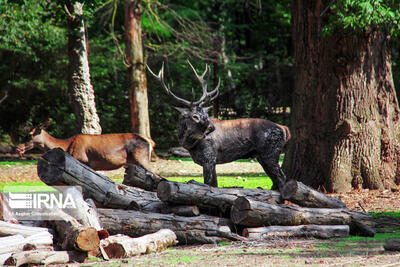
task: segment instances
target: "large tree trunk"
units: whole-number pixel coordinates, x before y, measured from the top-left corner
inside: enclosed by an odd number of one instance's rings
[[[330,192],[344,192],[356,188],[382,189],[391,187],[400,182],[398,133],[399,129],[399,109],[392,78],[390,53],[388,47],[388,36],[374,28],[359,34],[349,30],[338,30],[324,37],[320,32],[331,14],[319,16],[327,1],[292,0],[293,33],[296,64],[296,80],[293,101],[291,133],[293,137],[289,144],[284,164],[284,170],[288,177],[302,182],[315,188],[323,187]]]
[[[128,89],[130,105],[131,125],[132,132],[141,134],[150,138],[150,128],[148,108],[147,83],[145,72],[145,67],[143,53],[141,21],[141,15],[140,0],[125,0],[125,4],[124,8],[125,12],[124,24],[125,28],[126,58],[129,65],[128,70]]]
[[[94,92],[90,79],[89,65],[88,60],[87,43],[85,33],[85,28],[83,18],[83,1],[81,2],[69,0],[66,5],[68,32],[68,46],[69,68],[69,89],[76,119],[76,125],[77,131],[86,134],[101,134],[101,127],[99,123],[99,118],[96,110]]]

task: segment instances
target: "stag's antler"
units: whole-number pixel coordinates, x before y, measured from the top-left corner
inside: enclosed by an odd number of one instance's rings
[[[192,106],[191,102],[176,96],[171,90],[170,91],[169,85],[165,84],[164,79],[164,63],[163,61],[161,69],[158,75],[157,75],[152,71],[148,65],[146,65],[149,71],[161,84],[166,91],[168,95],[170,95],[177,101],[182,104],[190,107]]]
[[[199,100],[193,103],[193,105],[196,105],[203,106],[207,97],[210,97],[210,101],[214,100],[218,95],[219,91],[218,91],[220,84],[220,79],[218,80],[218,84],[215,89],[210,92],[207,92],[208,81],[210,77],[210,68],[206,63],[206,67],[205,70],[201,76],[198,75],[198,74],[192,65],[188,59],[188,63],[199,81],[202,87],[203,94]],[[207,80],[203,79],[208,71],[208,75]]]
[[[180,103],[190,107],[195,106],[203,106],[206,101],[206,100],[209,96],[211,102],[212,101],[218,96],[219,92],[218,90],[220,85],[220,80],[219,78],[218,83],[215,89],[209,92],[207,92],[208,81],[210,76],[210,72],[208,75],[207,80],[204,79],[205,76],[210,69],[208,65],[206,63],[206,67],[205,70],[201,76],[198,75],[198,74],[190,62],[188,61],[189,64],[195,75],[201,84],[203,93],[199,100],[194,102],[191,102],[176,96],[170,89],[168,85],[164,83],[164,63],[163,63],[160,71],[158,75],[157,75],[152,71],[148,65],[146,65],[149,71],[161,84],[168,94],[172,96],[174,99]]]

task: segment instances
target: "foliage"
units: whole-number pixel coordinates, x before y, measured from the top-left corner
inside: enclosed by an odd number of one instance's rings
[[[276,107],[290,107],[294,80],[291,40],[290,1],[264,0],[220,0],[206,1],[160,0],[156,1],[142,0],[142,24],[148,65],[156,72],[165,61],[165,76],[173,91],[178,95],[188,99],[192,98],[192,87],[198,97],[200,93],[199,86],[185,61],[190,60],[198,71],[203,71],[206,63],[211,66],[210,88],[220,77],[219,118],[256,117],[266,118],[289,125],[288,117],[277,112]],[[26,126],[35,126],[50,117],[54,120],[49,132],[57,137],[67,137],[74,134],[74,118],[67,88],[67,50],[66,17],[62,1],[0,0],[0,58],[2,63],[0,67],[0,100],[7,91],[9,96],[0,106],[0,113],[13,116],[0,116],[0,135],[11,134],[16,143],[27,130]],[[91,1],[85,1],[84,16],[87,31],[91,79],[95,92],[97,108],[104,133],[129,131],[130,127],[126,70],[116,44],[124,51],[123,7],[124,1]],[[399,0],[386,1],[378,0],[363,1],[347,0],[335,2],[329,11],[324,16],[331,22],[327,25],[326,32],[335,27],[354,27],[361,31],[377,23],[394,34],[398,31],[390,28],[399,21]],[[177,127],[178,113],[173,108],[174,104],[154,78],[148,76],[148,88],[152,137],[160,148],[177,145]],[[399,55],[397,51],[400,43],[393,39],[393,61],[394,79],[398,88],[400,77]]]
[[[23,127],[37,124],[50,116],[60,121],[60,126],[68,131],[68,125],[74,121],[70,115],[70,107],[66,105],[68,97],[65,85],[66,59],[64,48],[66,44],[66,30],[58,24],[56,6],[46,1],[0,1],[0,13],[2,17],[0,21],[0,57],[2,63],[0,67],[0,79],[2,86],[1,91],[8,92],[8,97],[0,107],[0,114],[12,114],[12,116],[0,116],[0,130],[11,135],[15,138],[22,133]],[[48,66],[58,66],[52,69]]]
[[[329,22],[324,29],[324,33],[329,33],[337,29],[345,29],[350,28],[358,32],[370,31],[374,27],[378,27],[389,32],[391,32],[397,35],[400,29],[400,1],[396,0],[387,1],[379,0],[346,0],[344,1],[336,1],[332,8],[331,13],[334,14],[329,17]]]

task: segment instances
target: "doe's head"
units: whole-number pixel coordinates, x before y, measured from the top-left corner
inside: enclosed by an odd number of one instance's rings
[[[42,150],[45,150],[45,146],[44,141],[45,143],[43,132],[43,130],[47,128],[51,123],[51,119],[49,119],[45,121],[45,122],[38,126],[32,129],[29,133],[26,139],[26,142],[18,145],[17,144],[16,151],[18,154],[23,155],[25,152],[37,147],[38,148]]]

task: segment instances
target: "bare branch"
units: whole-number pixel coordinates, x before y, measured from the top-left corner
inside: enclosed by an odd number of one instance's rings
[[[0,99],[0,105],[4,100],[5,102],[5,100],[8,96],[8,91],[5,91],[5,93],[4,97]]]

